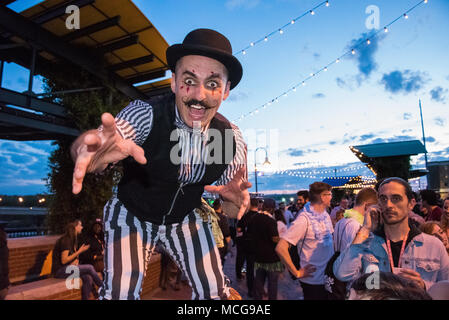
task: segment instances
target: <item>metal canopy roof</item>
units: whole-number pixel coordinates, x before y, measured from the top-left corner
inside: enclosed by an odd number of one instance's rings
[[[165,76],[165,71],[169,70],[164,53],[169,45],[152,24],[130,0],[80,0],[76,1],[56,0],[47,0],[22,12],[21,15],[38,24],[55,35],[68,44],[79,47],[91,49],[94,55],[102,56],[105,68],[113,72],[130,84],[147,81]],[[66,7],[73,4],[80,8],[80,29],[67,29],[65,19],[69,16],[65,12]],[[57,59],[51,52],[45,51],[40,55],[53,62]]]
[[[14,1],[3,1],[0,5],[0,60],[15,63],[31,70],[34,75],[40,74],[45,77],[45,70],[55,62],[69,62],[84,69],[101,79],[105,80],[131,99],[144,99],[170,91],[170,79],[154,82],[136,87],[134,84],[164,77],[169,68],[166,61],[165,54],[168,44],[151,23],[130,0],[46,0],[18,14],[5,6]],[[30,140],[55,139],[61,136],[76,136],[80,132],[66,119],[66,110],[61,106],[41,99],[29,92],[19,93],[0,87],[0,139]],[[66,28],[66,8],[70,5],[76,5],[80,10],[80,29],[70,29]],[[18,106],[34,113],[12,109],[9,105]],[[67,88],[71,89],[87,89],[85,88]]]
[[[419,140],[413,140],[407,141],[385,143],[373,144],[366,145],[350,146],[351,151],[363,162],[367,162],[369,158],[379,158],[384,157],[403,156],[416,155],[422,153],[426,153],[424,146]]]

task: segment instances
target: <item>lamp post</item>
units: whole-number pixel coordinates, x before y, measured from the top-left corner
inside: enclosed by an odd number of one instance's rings
[[[256,193],[258,193],[258,189],[257,174],[257,161],[256,154],[259,149],[263,149],[265,152],[265,160],[263,164],[264,165],[269,165],[271,164],[268,159],[268,153],[266,148],[264,147],[259,147],[255,149],[254,154],[254,159],[255,175],[255,179]]]

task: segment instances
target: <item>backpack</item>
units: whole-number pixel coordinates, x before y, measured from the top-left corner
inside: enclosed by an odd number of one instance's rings
[[[334,255],[330,259],[327,264],[325,270],[325,289],[328,294],[328,300],[346,300],[346,294],[347,282],[339,281],[334,274],[333,269],[334,262],[336,261],[340,254],[340,251],[335,251]],[[349,222],[348,220],[340,234],[339,238],[337,233],[337,239],[336,243],[337,245],[337,249],[340,249],[341,243],[341,238]]]

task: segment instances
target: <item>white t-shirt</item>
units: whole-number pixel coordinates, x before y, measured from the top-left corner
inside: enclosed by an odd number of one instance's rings
[[[287,227],[286,224],[285,224],[281,221],[277,221],[277,228],[279,236],[279,237],[283,237],[281,236],[287,231]]]
[[[309,264],[314,265],[316,269],[313,276],[301,279],[302,282],[314,285],[321,285],[325,283],[324,277],[324,273],[327,263],[334,253],[332,237],[333,230],[329,214],[325,211],[316,215],[323,215],[321,223],[311,218],[310,214],[304,210],[299,215],[295,221],[290,226],[286,232],[281,238],[293,245],[297,245],[300,252],[300,267],[303,268]]]
[[[334,250],[342,252],[348,248],[352,243],[354,241],[355,237],[361,226],[361,225],[356,219],[350,218],[344,218],[339,220],[335,226],[335,228],[333,236]]]

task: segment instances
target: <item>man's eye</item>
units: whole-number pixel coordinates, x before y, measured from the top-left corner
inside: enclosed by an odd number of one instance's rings
[[[209,88],[214,89],[218,88],[219,86],[217,82],[213,81],[209,82],[208,81],[207,85]]]
[[[195,84],[194,80],[190,79],[187,79],[183,82],[185,82],[185,84],[191,86],[189,85],[194,85]]]

